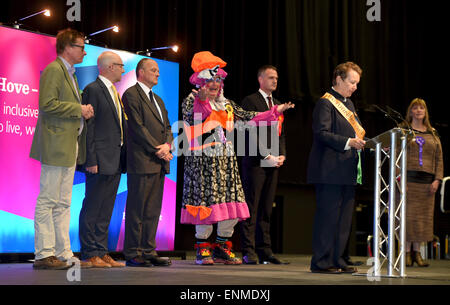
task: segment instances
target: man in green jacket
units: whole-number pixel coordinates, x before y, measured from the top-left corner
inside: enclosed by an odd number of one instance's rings
[[[65,262],[74,257],[70,245],[69,231],[72,188],[76,164],[81,164],[85,162],[86,128],[85,121],[94,115],[92,105],[82,105],[80,92],[75,74],[74,65],[82,62],[85,55],[83,34],[71,29],[66,29],[59,32],[56,38],[56,49],[58,57],[45,68],[41,75],[39,89],[39,114],[31,149],[30,157],[41,162],[40,192],[36,202],[34,223],[35,229],[35,262],[33,266],[36,269],[65,269],[71,267]],[[81,267],[89,267],[83,263]]]

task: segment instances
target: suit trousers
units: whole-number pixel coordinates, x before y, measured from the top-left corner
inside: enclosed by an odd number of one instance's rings
[[[52,166],[41,164],[40,189],[35,208],[34,224],[35,234],[35,259],[37,260],[52,256],[56,256],[59,258],[66,260],[74,256],[71,249],[69,233],[70,221],[70,211],[75,165],[72,167],[66,167]]]
[[[96,256],[102,257],[108,253],[108,235],[110,222],[115,203],[116,196],[120,181],[121,174],[109,175],[96,174],[86,173],[86,187],[85,196],[79,218],[79,235],[81,247],[81,259],[87,259]]]
[[[163,191],[164,187],[165,172],[163,170],[159,173],[153,174],[127,174],[128,195],[126,204],[125,227],[125,233],[124,248],[123,252],[126,260],[129,260],[139,256],[156,255],[156,234],[162,206]]]
[[[340,268],[348,266],[342,258],[348,239],[351,227],[353,213],[355,192],[355,187],[350,185],[315,184],[317,205],[314,219],[312,247],[313,255],[311,262],[311,269],[317,269]]]
[[[276,192],[278,177],[278,168],[264,168],[256,166],[243,166],[242,179],[245,196],[251,217],[241,223],[241,232],[242,230],[241,241],[242,251],[244,254],[253,254],[256,252],[260,256],[264,255],[269,256],[273,255],[271,247],[270,225],[273,203]]]

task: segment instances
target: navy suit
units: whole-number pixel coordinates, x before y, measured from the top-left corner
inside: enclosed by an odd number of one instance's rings
[[[276,191],[278,179],[278,168],[274,167],[260,167],[261,162],[268,154],[268,152],[261,152],[258,148],[257,156],[252,156],[246,155],[242,161],[242,181],[247,204],[248,205],[251,217],[241,223],[242,234],[241,238],[242,250],[243,254],[251,256],[256,254],[261,258],[269,257],[273,255],[271,247],[270,224],[273,203]],[[262,112],[269,110],[266,101],[259,91],[244,98],[242,102],[242,108],[246,110]],[[284,130],[279,138],[279,155],[286,155]],[[275,128],[274,132],[278,133],[278,127],[258,127],[261,128],[267,128],[267,147],[271,148],[270,128]],[[250,137],[246,142],[247,145],[255,145],[259,148],[259,135],[257,139]],[[273,104],[278,105],[281,103],[277,100],[273,98]]]
[[[122,109],[123,145],[121,145],[121,127],[115,104],[108,89],[101,80],[98,78],[84,89],[82,99],[83,104],[91,104],[94,109],[95,116],[87,121],[87,155],[85,167],[98,166],[98,174],[92,174],[86,171],[86,190],[80,215],[80,225],[79,230],[82,260],[97,256],[101,257],[109,252],[107,242],[109,225],[113,210],[121,173],[126,171],[126,137],[127,123]]]
[[[348,139],[355,137],[355,131],[351,125],[327,99],[321,98],[316,104],[313,114],[313,145],[309,156],[307,182],[315,185],[317,206],[314,220],[313,239],[313,255],[311,263],[311,270],[334,268],[342,268],[347,267],[342,257],[348,238],[350,230],[354,204],[354,200],[357,171],[358,155],[356,150],[352,148],[348,150],[344,149]],[[345,99],[332,89],[328,92],[342,102],[350,110],[355,112],[354,106],[350,99]]]

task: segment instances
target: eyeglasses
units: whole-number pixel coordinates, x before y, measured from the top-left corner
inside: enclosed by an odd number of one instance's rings
[[[121,67],[122,69],[124,66],[124,64],[116,63],[112,63],[113,65],[117,65]]]
[[[71,46],[82,48],[81,49],[83,52],[85,48],[85,46],[83,45],[84,46],[76,44],[71,44]]]
[[[215,77],[208,79],[206,79],[206,81],[207,83],[212,82],[223,82],[225,78],[219,76],[215,76]]]

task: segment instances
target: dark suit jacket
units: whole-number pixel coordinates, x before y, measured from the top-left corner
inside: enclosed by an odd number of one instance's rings
[[[82,101],[83,104],[91,104],[94,109],[95,116],[87,121],[87,155],[85,167],[98,165],[98,174],[109,175],[117,174],[126,170],[125,163],[126,165],[125,155],[120,152],[126,148],[121,148],[121,134],[120,123],[115,104],[105,84],[98,78],[95,81],[86,86],[83,92]],[[124,110],[122,109],[123,142],[126,146],[126,137],[127,123],[124,116]]]
[[[123,101],[126,113],[128,117],[127,172],[131,174],[148,174],[159,173],[163,168],[166,173],[170,172],[170,163],[160,159],[155,154],[157,151],[156,146],[166,143],[172,144],[173,137],[167,111],[162,100],[158,95],[153,94],[160,108],[163,116],[164,122],[162,122],[158,111],[155,105],[145,93],[138,83],[125,91],[123,95]]]
[[[356,185],[358,155],[354,147],[349,150],[344,150],[348,138],[355,138],[355,132],[350,124],[328,100],[320,98],[317,102],[313,112],[313,145],[309,156],[307,182],[313,184],[325,184],[352,185]],[[355,107],[349,98],[344,104],[349,110],[355,112]],[[327,91],[341,101],[345,99],[339,94],[331,89]]]
[[[259,91],[244,98],[242,102],[242,108],[246,110],[253,111],[263,112],[269,110],[269,108],[262,94]],[[244,157],[243,162],[250,165],[255,166],[260,166],[260,160],[266,158],[268,153],[260,151],[259,146],[258,139],[253,138],[247,138],[246,145],[258,145],[258,156],[248,156],[248,149],[246,149],[246,157]],[[285,135],[284,128],[282,128],[282,132],[279,138],[279,155],[286,155]],[[277,135],[278,135],[278,127],[273,127],[267,126],[267,138],[268,148],[270,148],[271,142],[270,132],[270,128],[274,128]],[[278,105],[281,103],[276,99],[272,97],[272,101],[274,105]],[[258,128],[264,128],[263,126]],[[259,139],[259,133],[258,136]]]

